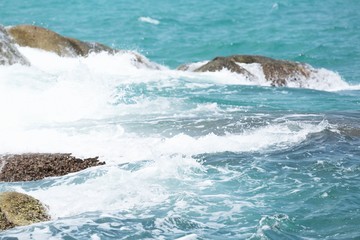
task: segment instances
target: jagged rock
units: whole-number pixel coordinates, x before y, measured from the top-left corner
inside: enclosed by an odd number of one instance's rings
[[[0,177],[0,181],[10,182],[21,181],[28,181],[39,180],[48,177],[65,175],[69,173],[76,172],[91,167],[105,164],[105,162],[100,162],[97,157],[84,159],[84,160],[71,156],[71,154],[64,154],[58,153],[54,154],[42,153],[28,153],[30,154],[7,155],[0,157]]]
[[[15,64],[30,65],[26,58],[18,51],[12,40],[9,36],[7,32],[4,27],[0,25],[0,65],[10,65]]]
[[[239,65],[239,63],[249,64],[256,63],[260,64],[263,70],[266,80],[271,82],[272,85],[279,86],[285,86],[288,81],[296,81],[300,78],[308,78],[311,73],[311,69],[308,65],[301,63],[282,60],[278,60],[262,56],[244,55],[235,55],[227,57],[217,57],[210,61],[204,65],[197,68],[192,71],[197,72],[207,72],[205,71],[213,72],[218,71],[224,68],[228,69],[230,71],[245,75],[252,78],[252,74],[250,73],[244,68]],[[183,65],[178,68],[178,70],[186,70],[186,65]]]
[[[47,210],[41,203],[40,201],[28,195],[20,193],[14,192],[4,192],[0,194],[0,230],[5,230],[13,227],[20,226],[30,225],[31,224],[50,220],[50,216],[48,215]]]
[[[17,26],[10,27],[6,30],[18,45],[28,47],[41,49],[47,51],[53,52],[61,56],[71,57],[78,56],[87,56],[91,52],[99,52],[104,51],[115,54],[116,50],[104,45],[99,43],[95,43],[85,42],[72,38],[64,37],[57,33],[52,31],[45,28],[40,27],[31,25],[19,25]]]

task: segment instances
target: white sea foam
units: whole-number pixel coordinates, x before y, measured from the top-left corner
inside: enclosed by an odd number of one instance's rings
[[[206,113],[213,115],[222,114],[217,105],[207,103],[190,105],[182,98],[177,98],[157,96],[146,98],[141,94],[128,97],[134,102],[121,104],[129,93],[131,84],[147,84],[146,92],[148,89],[185,87],[182,79],[186,79],[185,86],[199,89],[214,84],[252,84],[248,79],[239,79],[238,75],[225,70],[214,73],[194,73],[170,70],[164,67],[157,69],[138,66],[133,53],[129,52],[123,52],[113,56],[105,53],[93,54],[86,58],[68,58],[60,57],[55,54],[29,48],[20,48],[21,52],[32,62],[31,67],[17,65],[0,67],[0,107],[3,113],[1,118],[0,131],[1,135],[0,142],[1,152],[48,151],[70,151],[81,154],[93,154],[106,156],[106,152],[110,152],[119,157],[117,152],[126,153],[131,149],[135,149],[139,146],[144,146],[143,153],[150,152],[155,148],[161,153],[171,154],[173,152],[191,154],[216,151],[235,151],[254,150],[270,146],[280,142],[272,142],[272,137],[277,138],[276,134],[268,138],[262,138],[262,131],[269,131],[269,127],[244,135],[230,135],[226,136],[208,135],[200,138],[196,138],[185,135],[177,135],[170,139],[165,139],[160,141],[160,137],[138,138],[126,132],[118,121],[141,117],[153,114],[162,117],[192,117]],[[259,84],[265,80],[257,64],[247,66],[248,70],[259,75]],[[117,141],[117,146],[126,146],[118,151],[111,151],[112,144],[101,144],[101,142]],[[285,142],[302,135],[295,132],[295,137],[285,131]],[[182,140],[193,148],[187,148],[180,144]],[[150,157],[154,157],[140,154],[136,159]],[[125,85],[129,87],[121,89],[118,85]],[[257,141],[260,137],[265,141]],[[272,126],[283,127],[286,131],[286,126]],[[130,141],[134,147],[128,145]]]
[[[309,133],[322,131],[327,125],[323,123],[319,125],[293,123],[295,124],[284,124],[272,125],[260,128],[254,131],[250,131],[243,134],[231,134],[220,136],[214,134],[210,134],[200,137],[193,137],[183,134],[178,134],[170,138],[166,138],[159,136],[150,136],[146,137],[141,134],[127,133],[119,126],[114,125],[106,126],[88,127],[84,126],[76,128],[65,129],[39,129],[23,131],[3,131],[3,136],[0,140],[1,148],[1,152],[71,152],[79,156],[99,156],[110,164],[147,159],[156,159],[162,156],[169,156],[175,154],[181,154],[189,156],[204,153],[212,153],[229,151],[238,152],[258,151],[272,147],[277,148],[287,147],[293,144],[303,141]]]
[[[198,236],[195,234],[190,234],[176,239],[177,240],[194,240],[198,239]]]
[[[351,90],[352,86],[345,82],[339,74],[335,72],[325,69],[322,68],[318,69],[313,69],[312,67],[312,71],[309,78],[301,77],[300,76],[299,81],[288,81],[288,82],[287,86],[291,87],[304,88],[328,91]]]
[[[59,218],[77,215],[86,212],[101,211],[105,212],[120,211],[131,212],[132,209],[143,211],[151,207],[161,205],[168,201],[171,196],[182,193],[177,191],[176,186],[170,186],[165,183],[170,181],[187,185],[189,191],[192,189],[198,189],[204,186],[198,186],[199,180],[203,175],[198,173],[204,172],[201,164],[190,158],[185,158],[178,156],[167,158],[163,157],[151,162],[145,164],[147,165],[136,171],[125,170],[120,167],[114,166],[103,166],[100,174],[93,174],[85,180],[78,174],[71,174],[56,181],[56,183],[50,185],[40,186],[36,189],[32,189],[25,191],[20,187],[13,187],[14,190],[21,192],[26,192],[40,200],[44,203],[49,206],[49,212],[53,218]],[[87,172],[91,172],[91,169],[87,169],[83,174]]]
[[[156,19],[149,17],[139,17],[138,19],[139,21],[148,23],[156,25],[160,24],[160,21]]]
[[[176,193],[172,186],[165,185],[163,180],[180,182],[197,191],[212,186],[212,181],[203,180],[204,166],[194,159],[193,155],[228,151],[237,152],[262,151],[287,147],[303,141],[309,134],[319,132],[328,127],[328,123],[299,123],[295,121],[280,122],[235,134],[220,134],[210,133],[194,136],[185,132],[166,136],[153,132],[147,133],[143,126],[129,131],[122,123],[145,120],[149,116],[159,120],[188,118],[202,116],[220,116],[225,112],[215,103],[190,103],[186,97],[174,98],[165,94],[144,96],[143,92],[156,90],[186,88],[200,90],[218,84],[255,84],[250,81],[226,70],[215,73],[195,73],[172,70],[149,62],[139,63],[133,52],[122,52],[115,55],[110,55],[105,53],[93,54],[86,58],[65,58],[36,49],[20,48],[21,53],[28,58],[33,66],[0,66],[0,153],[43,152],[70,152],[79,157],[87,157],[98,156],[108,164],[101,169],[106,173],[88,179],[79,185],[74,179],[82,178],[76,174],[58,179],[53,186],[40,186],[36,189],[25,190],[21,186],[17,190],[30,193],[49,206],[53,217],[65,217],[91,211],[104,211],[140,209],[160,205]],[[146,160],[151,161],[138,171],[123,170],[118,164],[139,162]],[[259,65],[250,65],[246,68],[259,76],[256,84],[264,84]],[[131,84],[145,86],[138,94]],[[134,102],[124,104],[127,97]]]

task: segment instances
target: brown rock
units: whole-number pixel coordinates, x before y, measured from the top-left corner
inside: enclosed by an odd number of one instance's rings
[[[232,72],[248,75],[248,76],[253,75],[247,71],[247,70],[240,66],[232,59],[224,57],[216,57],[211,61],[204,65],[194,70],[196,72],[208,72],[206,71],[212,72],[219,71],[225,68]]]
[[[250,78],[254,76],[245,69],[237,64],[242,63],[248,64],[257,63],[261,65],[265,76],[266,80],[271,82],[272,85],[277,86],[285,86],[288,81],[297,81],[303,77],[307,78],[311,75],[311,70],[308,65],[301,63],[282,60],[278,60],[262,56],[246,55],[232,55],[234,56],[222,57],[217,57],[210,61],[204,65],[193,70],[195,72],[207,72],[205,71],[213,72],[221,70],[225,68],[230,71],[245,75]],[[188,70],[190,65],[183,65],[178,68],[178,70]]]
[[[19,26],[14,26],[7,29],[8,32],[17,44],[28,47],[35,48],[44,49],[42,50],[53,52],[61,56],[71,57],[78,56],[87,56],[91,52],[98,52],[105,51],[111,53],[113,53],[117,51],[100,43],[93,43],[85,42],[75,39],[62,36],[59,34],[48,29],[36,26],[30,25],[17,25]]]
[[[248,63],[246,64],[254,63],[258,63],[262,66],[264,74],[267,80],[272,82],[273,85],[282,86],[286,85],[286,81],[297,81],[299,77],[303,77],[308,78],[311,72],[304,63],[300,63],[282,60],[278,60],[266,57],[261,56],[243,55],[235,55],[228,57],[233,61],[240,63]]]
[[[105,162],[99,162],[98,157],[92,158],[88,158],[83,160],[74,157],[69,154],[55,153],[57,154],[39,153],[28,153],[30,154],[6,155],[0,157],[0,165],[2,165],[0,176],[0,181],[10,182],[39,180],[48,177],[65,175],[72,172],[76,172],[91,167],[105,164]]]

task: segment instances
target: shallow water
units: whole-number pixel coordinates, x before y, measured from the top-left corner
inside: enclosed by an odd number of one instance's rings
[[[48,205],[53,221],[13,229],[0,233],[1,238],[36,239],[301,239],[353,239],[359,237],[360,173],[360,77],[359,69],[360,41],[358,1],[333,1],[325,3],[306,1],[299,3],[285,1],[253,3],[233,0],[226,3],[215,1],[198,2],[182,1],[178,3],[163,1],[109,1],[27,2],[5,0],[0,2],[2,25],[33,23],[82,40],[99,41],[122,49],[138,51],[161,66],[159,71],[135,63],[132,53],[122,53],[112,56],[102,53],[83,58],[61,58],[54,54],[22,47],[18,48],[30,61],[32,66],[0,66],[0,153],[42,152],[70,152],[79,157],[99,156],[107,165],[64,176],[26,183],[1,183],[0,191],[14,190],[30,194]],[[176,71],[175,67],[184,63],[210,60],[217,55],[254,54],[306,62],[319,69],[319,74],[302,88],[296,84],[276,89],[261,79],[261,71],[257,71],[259,81],[250,81],[226,70],[215,73],[196,73]]]

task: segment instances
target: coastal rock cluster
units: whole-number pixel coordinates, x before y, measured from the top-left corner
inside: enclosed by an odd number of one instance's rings
[[[7,182],[32,181],[42,179],[47,177],[62,176],[66,174],[83,170],[90,167],[100,166],[105,164],[105,162],[100,162],[97,157],[84,159],[80,159],[75,157],[70,154],[58,153],[53,154],[47,153],[30,153],[24,154],[4,155],[0,156],[0,181]],[[28,195],[15,192],[4,192],[0,194],[0,230],[4,230],[18,226],[22,226],[50,220],[50,216],[47,214],[47,210],[40,201]]]
[[[30,25],[21,25],[5,28],[0,25],[0,65],[10,65],[18,63],[27,65],[31,64],[26,59],[17,49],[15,45],[26,47],[36,48],[55,53],[60,56],[65,57],[85,57],[94,52],[106,52],[110,54],[115,54],[123,51],[111,48],[100,43],[92,42],[86,42],[63,36],[46,28]],[[225,69],[243,76],[249,79],[256,79],[256,76],[244,67],[244,64],[260,64],[266,80],[273,86],[285,86],[290,82],[297,82],[309,79],[316,70],[307,64],[282,60],[273,59],[268,57],[248,55],[233,55],[226,57],[217,57],[200,66],[192,67],[193,64],[185,64],[178,67],[177,70],[197,72],[215,72]],[[149,61],[143,56],[137,53],[131,52],[134,56],[134,60],[136,63],[151,69],[161,69],[158,65]]]
[[[97,157],[84,159],[80,159],[75,157],[70,154],[56,153],[57,154],[39,153],[30,153],[28,154],[18,154],[1,156],[0,159],[1,168],[0,175],[0,181],[8,182],[25,181],[30,181],[39,180],[47,177],[60,176],[66,175],[66,174],[83,170],[90,167],[99,166],[105,164],[105,162],[100,162]]]

